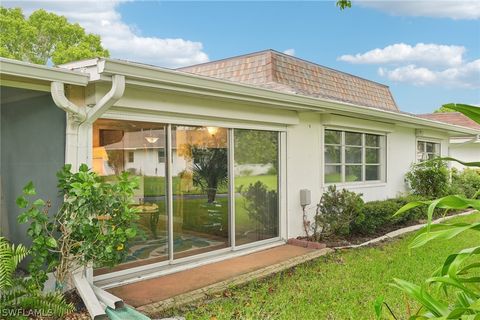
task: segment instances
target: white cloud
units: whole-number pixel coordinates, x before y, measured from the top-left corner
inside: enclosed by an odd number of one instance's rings
[[[366,52],[353,55],[343,55],[338,58],[338,60],[358,64],[376,64],[399,63],[420,63],[428,65],[454,66],[462,64],[464,54],[466,50],[464,46],[429,44],[419,43],[413,46],[403,43],[398,43],[382,48],[377,48]]]
[[[430,0],[405,0],[401,1],[391,0],[376,1],[364,0],[360,0],[355,3],[362,6],[374,8],[394,15],[405,16],[417,16],[439,18],[448,18],[457,20],[462,19],[466,19],[471,20],[480,19],[480,1],[458,1],[438,0],[434,1]]]
[[[290,48],[285,50],[284,49],[283,53],[291,56],[295,56],[295,50],[294,48]]]
[[[70,22],[77,22],[89,32],[101,35],[103,46],[110,51],[111,57],[145,63],[172,68],[206,62],[208,61],[208,55],[204,52],[202,43],[178,38],[174,39],[142,36],[137,28],[126,24],[117,10],[117,6],[124,1],[118,0],[112,1],[89,0],[81,2],[75,1],[3,1],[1,5],[11,7],[21,7],[27,15],[40,8],[65,16]]]
[[[411,83],[418,86],[431,85],[439,85],[449,87],[460,87],[476,89],[480,88],[480,58],[471,62],[462,65],[441,70],[432,70],[424,67],[420,67],[413,64],[392,69],[380,68],[378,70],[379,75],[396,82],[402,82]]]

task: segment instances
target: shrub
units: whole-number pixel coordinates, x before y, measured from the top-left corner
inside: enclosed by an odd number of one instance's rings
[[[406,180],[413,194],[426,197],[430,199],[445,196],[449,190],[449,171],[444,161],[428,161],[421,163],[412,165],[411,169],[406,175]]]
[[[269,190],[267,186],[261,181],[258,181],[244,189],[242,184],[238,189],[239,193],[245,198],[244,206],[250,218],[259,222],[267,233],[275,233],[278,225],[278,193],[274,190]]]
[[[315,219],[315,226],[314,237],[318,240],[324,237],[333,235],[340,236],[346,236],[350,234],[351,230],[351,224],[357,217],[361,211],[364,205],[361,195],[354,192],[349,191],[345,189],[337,190],[336,186],[329,186],[327,190],[322,196],[316,210]]]
[[[477,170],[468,168],[460,172],[454,171],[452,173],[452,183],[451,194],[460,194],[465,196],[468,198],[473,198],[476,193],[480,191],[480,170]]]
[[[113,266],[124,260],[128,253],[127,242],[136,236],[137,230],[135,222],[138,218],[136,210],[130,206],[134,193],[134,189],[138,188],[138,182],[130,179],[128,173],[124,172],[118,177],[118,181],[114,183],[103,182],[97,174],[90,171],[86,165],[80,166],[78,173],[71,173],[71,165],[65,165],[61,171],[57,174],[59,182],[58,187],[64,198],[64,203],[57,213],[52,216],[48,216],[49,203],[41,199],[29,201],[32,196],[36,195],[36,191],[31,181],[23,190],[23,194],[17,200],[17,205],[25,211],[18,216],[19,223],[31,222],[27,232],[33,243],[31,249],[32,260],[27,267],[31,277],[36,280],[37,286],[42,287],[47,278],[47,272],[54,271],[57,282],[58,288],[62,288],[70,273],[77,268],[94,264],[98,267]]]

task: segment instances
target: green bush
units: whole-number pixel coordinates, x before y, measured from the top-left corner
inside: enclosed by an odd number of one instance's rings
[[[414,221],[418,221],[427,217],[427,209],[424,207],[417,207],[411,210],[407,213],[401,216],[393,216],[393,213],[397,212],[403,206],[410,202],[427,200],[424,197],[415,195],[409,195],[380,201],[373,201],[365,203],[361,211],[351,225],[352,233],[367,235],[373,234],[385,228],[392,226],[405,224]]]
[[[428,161],[421,163],[412,165],[411,169],[406,175],[406,180],[413,194],[423,196],[431,199],[445,196],[449,191],[449,171],[444,161]]]
[[[468,198],[473,198],[476,193],[480,191],[480,170],[470,169],[468,168],[459,172],[455,170],[452,170],[452,184],[450,194],[458,194],[463,195]]]
[[[336,186],[329,186],[327,190],[323,195],[318,205],[315,217],[315,231],[314,235],[316,239],[319,239],[328,236],[348,236],[351,232],[351,224],[355,221],[365,205],[361,197],[362,195],[345,189],[337,190]]]

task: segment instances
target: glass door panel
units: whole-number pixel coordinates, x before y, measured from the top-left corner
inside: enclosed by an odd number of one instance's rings
[[[172,159],[173,219],[173,250],[175,259],[229,247],[229,228],[228,213],[229,209],[228,196],[228,156],[227,129],[214,127],[172,126]]]
[[[140,183],[139,189],[135,192],[133,205],[139,209],[139,219],[137,223],[141,232],[130,244],[128,248],[129,252],[126,262],[112,269],[96,270],[95,274],[100,274],[157,262],[168,260],[168,221],[166,209],[166,165],[165,161],[166,135],[166,125],[155,123],[98,119],[93,126],[93,170],[103,177],[107,181],[114,181],[117,175],[124,171],[128,171],[139,179]]]
[[[235,246],[258,241],[278,237],[279,233],[278,168],[278,152],[279,136],[278,132],[252,130],[234,129],[234,164],[235,186]]]

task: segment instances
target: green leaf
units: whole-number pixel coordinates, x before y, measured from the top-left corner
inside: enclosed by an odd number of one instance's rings
[[[393,286],[403,291],[408,295],[419,302],[421,305],[431,312],[434,316],[440,316],[448,314],[448,305],[434,298],[430,295],[422,288],[419,286],[411,283],[404,280],[395,278]]]
[[[21,196],[16,199],[16,203],[19,208],[26,208],[28,204],[28,202],[25,198],[24,196]]]
[[[46,242],[47,245],[52,248],[56,248],[57,246],[57,242],[53,237],[49,237]]]
[[[382,312],[384,301],[384,297],[382,296],[380,296],[376,298],[374,302],[374,306],[376,317],[377,320],[382,318]]]
[[[26,195],[35,195],[36,193],[36,191],[34,185],[32,181],[31,181],[27,183],[27,184],[23,189],[23,193]]]
[[[125,231],[125,233],[128,238],[132,238],[135,237],[136,233],[136,230],[132,228],[127,228]]]
[[[45,201],[41,199],[38,199],[34,201],[33,204],[35,206],[45,206]]]
[[[424,245],[429,242],[433,240],[446,240],[451,239],[461,233],[468,230],[475,230],[480,231],[480,222],[471,224],[467,223],[441,224],[435,225],[431,225],[430,230],[426,227],[420,230],[419,232],[412,241],[409,246],[411,248],[416,248]]]

